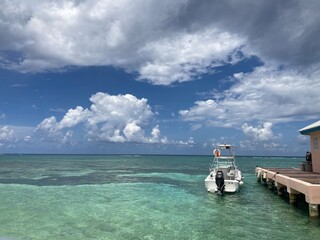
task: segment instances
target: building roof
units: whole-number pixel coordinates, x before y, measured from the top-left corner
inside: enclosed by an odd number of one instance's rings
[[[299,132],[303,135],[311,135],[309,134],[316,131],[320,131],[320,120],[307,126],[299,130]]]

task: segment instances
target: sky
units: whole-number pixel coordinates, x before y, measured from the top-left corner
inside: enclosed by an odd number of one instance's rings
[[[320,1],[316,0],[245,0],[241,1],[233,0],[134,0],[50,0],[3,0],[0,4],[0,153],[141,154],[192,154],[211,155],[215,144],[226,143],[235,145],[237,155],[253,155],[302,156],[310,149],[309,136],[302,136],[298,130],[320,119],[320,14]]]

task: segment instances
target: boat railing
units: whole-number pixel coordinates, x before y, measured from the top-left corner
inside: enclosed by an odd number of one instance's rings
[[[234,160],[235,156],[218,156],[220,157],[215,157],[215,159],[227,159]]]
[[[215,161],[210,165],[209,169],[212,170],[216,168],[235,168],[236,166],[234,161]]]

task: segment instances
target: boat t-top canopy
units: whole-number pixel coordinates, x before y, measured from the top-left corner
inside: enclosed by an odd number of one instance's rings
[[[215,157],[219,157],[226,156],[224,157],[230,156],[234,157],[234,148],[235,146],[228,144],[218,144],[214,150],[213,153]],[[221,152],[222,150],[223,152],[223,153]],[[226,153],[228,154],[225,154]]]
[[[220,144],[216,146],[220,149],[230,149],[234,148],[234,146],[229,144]]]

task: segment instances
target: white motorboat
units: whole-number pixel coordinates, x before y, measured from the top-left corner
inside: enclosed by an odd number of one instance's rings
[[[214,192],[221,195],[225,192],[237,192],[243,183],[243,177],[241,171],[237,168],[235,160],[234,149],[234,145],[225,144],[217,145],[213,152],[214,156],[213,162],[209,169],[210,173],[205,180],[205,186],[208,192]]]

